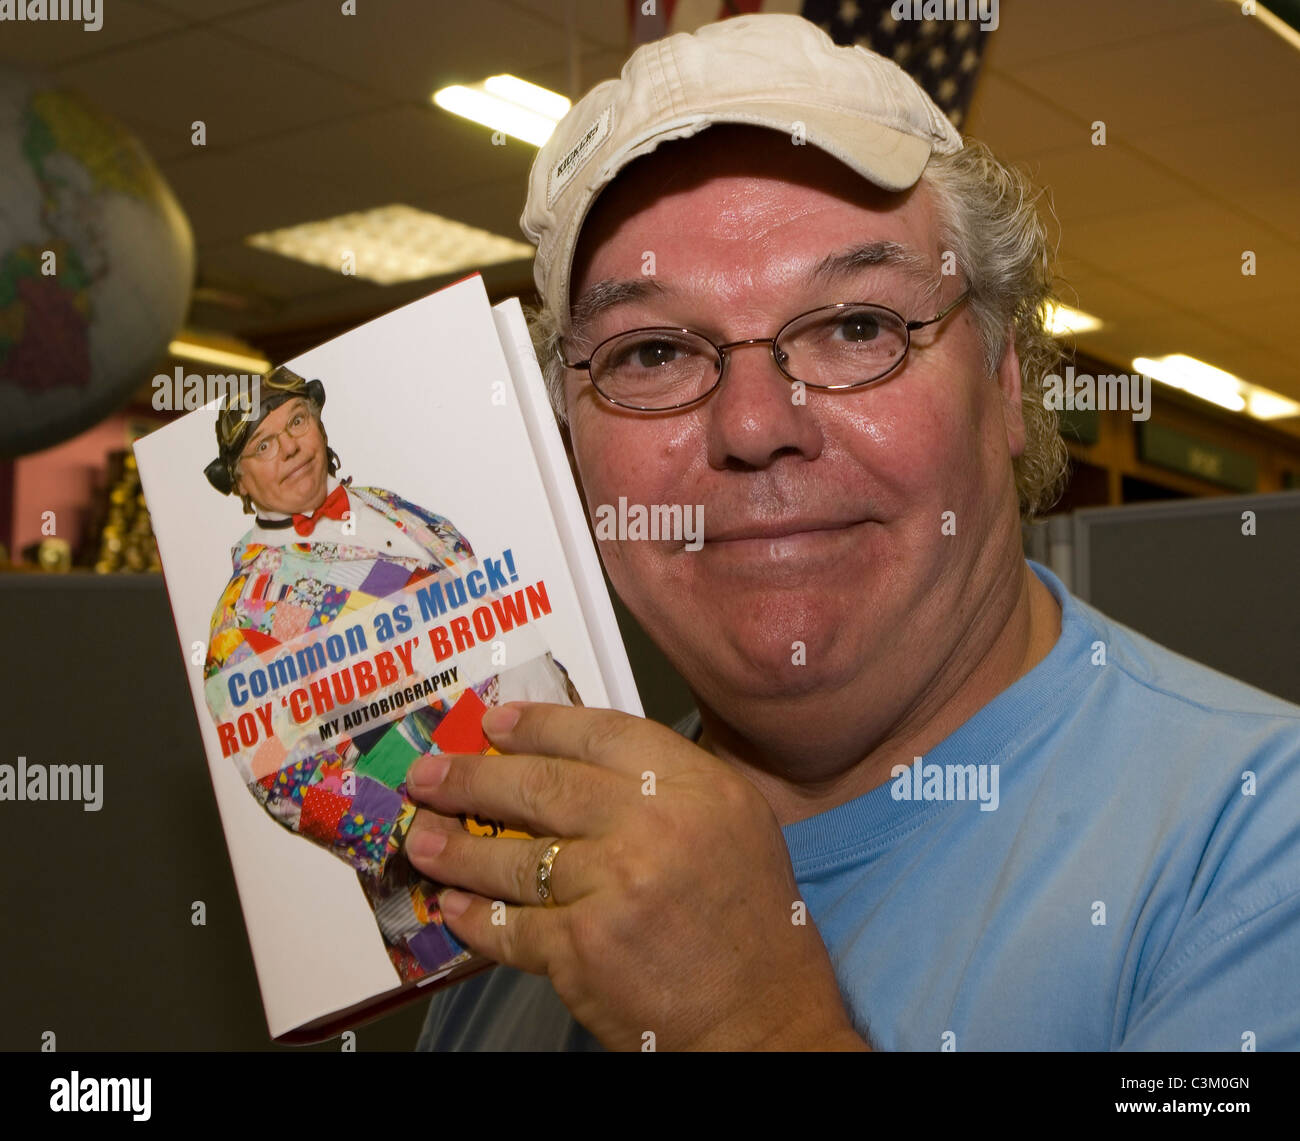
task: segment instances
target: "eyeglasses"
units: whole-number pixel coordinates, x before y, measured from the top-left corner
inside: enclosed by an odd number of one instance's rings
[[[287,435],[294,438],[300,438],[306,433],[315,419],[311,412],[304,408],[294,414],[280,431],[266,436],[246,452],[240,455],[241,461],[246,460],[269,461],[275,459],[279,451],[279,440],[281,435]]]
[[[907,357],[913,332],[941,321],[970,296],[969,288],[929,321],[909,321],[888,307],[864,303],[843,303],[822,307],[792,318],[771,338],[754,338],[720,345],[691,330],[666,327],[643,328],[620,333],[598,344],[587,360],[571,363],[561,360],[567,368],[588,370],[593,387],[611,404],[638,411],[667,411],[689,407],[711,394],[722,381],[728,354],[737,347],[768,345],[777,368],[789,380],[819,390],[852,389],[882,379],[899,367]]]

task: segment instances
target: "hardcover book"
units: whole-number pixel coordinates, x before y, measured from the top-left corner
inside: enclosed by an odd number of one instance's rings
[[[322,1041],[415,997],[491,966],[457,941],[441,920],[438,885],[423,878],[405,859],[402,844],[416,809],[404,785],[411,764],[423,754],[491,752],[480,723],[485,708],[512,700],[534,700],[642,711],[588,528],[517,300],[492,306],[476,275],[370,322],[259,377],[233,378],[217,399],[135,443],[135,453],[160,555],[272,1037],[288,1041]],[[466,829],[488,837],[508,830],[502,822],[465,817]]]

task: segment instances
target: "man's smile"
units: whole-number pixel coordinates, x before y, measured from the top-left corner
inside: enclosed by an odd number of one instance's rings
[[[843,522],[815,520],[743,525],[723,531],[720,536],[706,537],[700,553],[710,564],[736,570],[753,571],[773,582],[783,570],[796,570],[802,575],[813,575],[827,563],[861,558],[876,520],[860,519]]]
[[[731,543],[755,540],[776,540],[824,532],[832,532],[856,527],[871,520],[864,517],[850,518],[827,516],[757,522],[744,522],[720,528],[705,535],[705,543]]]

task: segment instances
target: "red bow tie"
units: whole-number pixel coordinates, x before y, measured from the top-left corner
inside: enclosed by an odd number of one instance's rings
[[[349,500],[344,486],[340,483],[313,514],[293,514],[293,525],[296,532],[303,536],[311,536],[317,522],[326,517],[341,520],[349,509]]]

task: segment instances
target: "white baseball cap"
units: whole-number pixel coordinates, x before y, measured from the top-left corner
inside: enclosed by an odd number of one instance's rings
[[[732,18],[640,46],[629,58],[618,79],[599,83],[570,110],[538,154],[531,168],[527,201],[519,224],[538,249],[534,264],[535,283],[548,307],[567,321],[571,266],[581,227],[598,193],[627,165],[668,140],[690,137],[715,124],[745,124],[773,129],[816,146],[881,188],[900,192],[917,183],[932,153],[948,154],[962,148],[961,136],[921,87],[892,61],[858,46],[838,46],[816,24],[796,15],[760,14]]]

